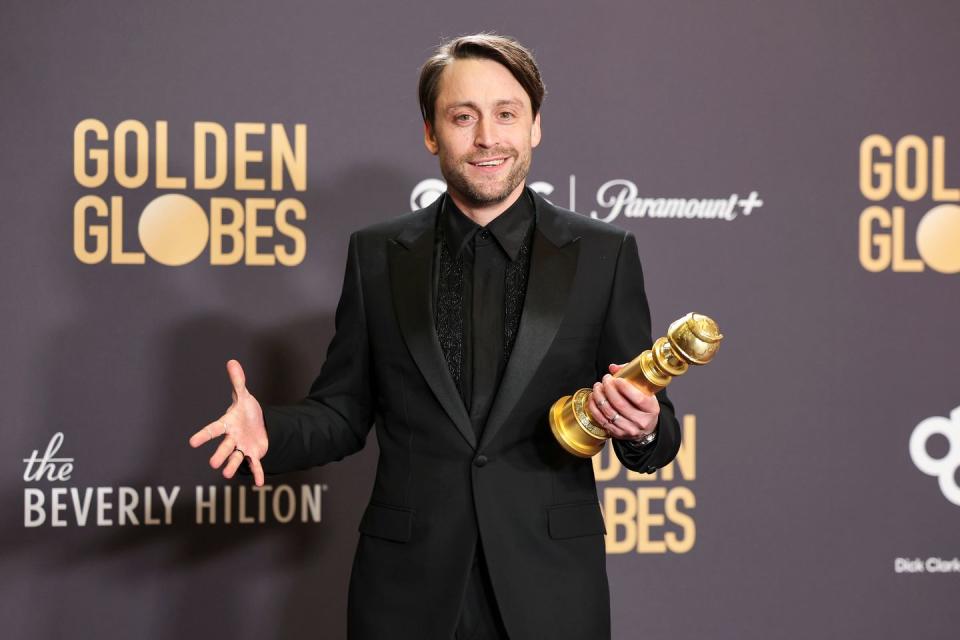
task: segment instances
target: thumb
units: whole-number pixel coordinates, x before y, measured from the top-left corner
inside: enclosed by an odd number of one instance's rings
[[[622,369],[625,365],[626,364],[622,365],[611,363],[608,367],[610,373],[615,375],[616,373]]]
[[[229,378],[235,392],[239,394],[245,390],[245,376],[242,367],[238,361],[234,359],[228,361],[226,366]]]

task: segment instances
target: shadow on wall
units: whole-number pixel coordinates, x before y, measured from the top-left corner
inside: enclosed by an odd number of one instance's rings
[[[75,472],[66,487],[113,487],[114,519],[117,487],[153,488],[154,515],[163,515],[156,487],[181,487],[168,526],[96,527],[94,507],[85,526],[49,527],[25,528],[5,529],[0,556],[13,571],[6,579],[43,593],[43,620],[26,611],[35,637],[59,637],[83,627],[85,636],[110,635],[121,629],[136,637],[195,637],[212,633],[236,638],[284,638],[345,637],[347,588],[358,522],[369,495],[376,458],[375,444],[342,463],[321,469],[268,478],[269,484],[324,484],[321,523],[300,523],[300,511],[291,523],[221,524],[196,523],[195,486],[239,487],[253,485],[249,476],[226,481],[206,463],[216,445],[192,451],[186,440],[195,431],[221,414],[231,398],[224,362],[234,356],[244,364],[249,388],[263,404],[290,403],[305,394],[321,365],[333,328],[332,311],[259,325],[242,314],[191,312],[178,289],[185,281],[167,267],[84,266],[69,257],[64,266],[64,279],[72,280],[77,302],[60,329],[50,337],[43,355],[43,387],[37,390],[45,407],[36,430],[41,439],[61,430],[66,436],[60,455],[75,457]],[[336,239],[344,256],[350,231],[408,210],[409,191],[416,180],[375,166],[350,170],[329,189],[306,194],[308,259],[296,269],[334,268],[310,255],[323,234]],[[230,299],[229,288],[255,282],[257,299],[283,312],[284,302],[302,297],[303,272],[271,274],[266,288],[263,272],[237,267],[195,269],[200,291],[220,286],[223,299]],[[23,495],[15,490],[2,497],[8,513],[23,513]],[[336,277],[323,276],[339,290],[344,262],[338,258]],[[321,293],[300,308],[336,302]],[[37,484],[47,492],[56,484]]]

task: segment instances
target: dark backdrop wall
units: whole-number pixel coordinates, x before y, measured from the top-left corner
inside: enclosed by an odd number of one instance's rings
[[[212,472],[186,439],[230,402],[224,362],[235,356],[246,366],[251,389],[265,403],[292,401],[305,392],[325,357],[350,231],[425,204],[443,188],[436,162],[424,149],[415,93],[418,66],[442,37],[488,29],[514,35],[536,51],[549,91],[530,180],[553,201],[630,230],[638,237],[656,332],[689,310],[712,314],[727,336],[715,362],[671,386],[687,437],[679,461],[654,477],[628,475],[605,451],[595,464],[605,519],[616,638],[944,638],[956,636],[955,601],[960,589],[960,403],[958,329],[960,304],[960,133],[955,76],[960,9],[952,2],[623,2],[567,5],[492,1],[473,6],[430,3],[201,2],[7,3],[0,11],[0,225],[3,464],[0,468],[0,619],[7,638],[122,637],[340,638],[344,636],[346,588],[359,518],[371,488],[376,442],[342,464],[275,479],[261,492]]]

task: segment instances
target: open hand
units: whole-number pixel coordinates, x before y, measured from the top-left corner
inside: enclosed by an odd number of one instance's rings
[[[209,461],[212,468],[218,469],[226,462],[222,472],[225,478],[232,478],[244,460],[248,461],[257,486],[264,486],[264,473],[260,460],[266,454],[268,447],[268,440],[260,404],[246,388],[243,369],[237,360],[231,360],[227,362],[227,371],[233,388],[231,404],[224,415],[191,436],[189,442],[192,447],[196,448],[215,438],[224,437]]]

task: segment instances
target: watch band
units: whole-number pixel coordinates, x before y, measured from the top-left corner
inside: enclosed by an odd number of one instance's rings
[[[645,446],[650,444],[654,442],[656,438],[657,428],[653,431],[641,438],[634,441],[641,446]]]

